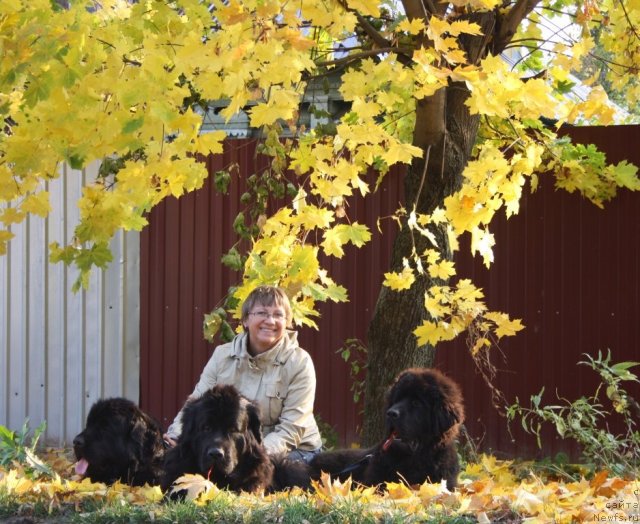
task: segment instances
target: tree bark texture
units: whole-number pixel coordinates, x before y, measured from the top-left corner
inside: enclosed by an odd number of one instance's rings
[[[453,83],[432,97],[418,102],[413,144],[422,148],[425,154],[421,159],[416,159],[410,167],[405,179],[405,207],[408,212],[415,208],[417,212],[427,214],[443,204],[445,198],[459,189],[462,181],[461,174],[468,160],[477,135],[479,120],[478,115],[470,115],[464,103],[469,93],[463,83]],[[424,300],[426,290],[433,285],[442,283],[422,274],[409,290],[395,291],[382,285],[368,333],[368,365],[365,389],[365,400],[362,439],[364,445],[371,445],[384,437],[385,417],[384,408],[386,391],[395,376],[407,367],[432,366],[435,348],[428,346],[418,346],[413,330],[426,319]],[[393,249],[390,271],[402,272],[404,258],[411,259],[412,253],[421,253],[432,245],[418,233],[412,234],[406,225],[398,232]],[[485,36],[466,39],[463,44],[471,61],[476,62],[485,56],[493,34],[497,26],[497,12],[480,13],[473,20],[483,28]],[[444,230],[432,229],[437,239],[442,258],[451,259],[452,255]]]
[[[427,289],[437,283],[427,275],[421,275],[409,290],[395,291],[382,286],[368,333],[368,364],[366,381],[363,432],[363,445],[369,445],[383,438],[385,393],[393,378],[401,371],[409,367],[433,365],[434,347],[418,346],[413,330],[425,320],[424,296]],[[418,213],[431,213],[445,198],[461,186],[461,172],[470,154],[478,128],[478,118],[468,114],[463,103],[467,93],[465,86],[456,84],[449,87],[446,93],[446,131],[440,140],[430,149],[428,166],[425,173],[425,158],[416,160],[411,166],[405,180],[405,205],[408,210],[412,210],[415,202]],[[398,233],[394,245],[390,271],[402,272],[404,258],[410,259],[413,252],[421,253],[432,245],[419,234],[413,234],[405,225]],[[441,229],[434,230],[443,258],[452,258],[445,232]]]

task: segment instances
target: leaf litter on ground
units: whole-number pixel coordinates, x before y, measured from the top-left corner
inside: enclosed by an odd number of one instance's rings
[[[391,512],[400,511],[417,519],[443,519],[468,516],[480,522],[506,522],[505,514],[515,516],[517,521],[532,523],[611,522],[640,522],[640,481],[611,476],[605,471],[571,480],[542,474],[534,468],[536,464],[501,460],[489,455],[482,455],[477,462],[469,463],[461,473],[458,489],[448,491],[445,482],[410,486],[405,483],[388,483],[380,489],[355,485],[349,480],[341,482],[323,474],[308,493],[298,489],[267,495],[233,494],[219,489],[208,480],[198,475],[188,475],[178,480],[176,488],[186,490],[186,499],[203,506],[225,496],[230,505],[249,512],[261,507],[295,500],[304,502],[320,512],[328,512],[336,506],[359,504],[373,519],[382,520]],[[49,449],[40,456],[53,472],[50,476],[34,476],[17,463],[8,468],[0,468],[0,493],[9,497],[14,504],[29,505],[38,504],[51,508],[74,508],[80,512],[86,503],[118,503],[136,506],[160,506],[164,496],[159,487],[132,487],[119,483],[109,486],[81,478],[75,474],[69,450]]]

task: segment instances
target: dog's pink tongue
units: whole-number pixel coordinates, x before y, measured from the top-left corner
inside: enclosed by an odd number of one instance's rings
[[[85,475],[88,468],[89,464],[86,459],[83,458],[78,461],[75,465],[75,470],[76,474],[84,476]]]
[[[397,435],[397,434],[394,430],[389,436],[385,442],[384,442],[382,447],[383,451],[387,451],[389,447],[390,447]]]

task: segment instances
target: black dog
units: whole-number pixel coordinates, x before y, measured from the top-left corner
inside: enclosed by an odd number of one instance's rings
[[[217,385],[199,398],[187,403],[182,414],[182,431],[176,446],[168,451],[165,458],[165,474],[161,484],[163,491],[168,490],[175,480],[186,473],[199,474],[206,477],[219,487],[237,492],[250,492],[275,491],[295,486],[309,487],[309,470],[307,464],[289,460],[281,456],[269,457],[262,443],[261,426],[258,407],[239,394],[235,387],[230,385]]]
[[[153,419],[138,408],[132,401],[122,398],[111,398],[97,401],[91,408],[87,418],[85,429],[74,438],[73,443],[75,455],[78,461],[76,465],[76,473],[88,477],[94,482],[101,482],[111,484],[118,481],[135,486],[158,484],[161,476],[164,453],[164,446],[160,427]]]
[[[372,448],[363,450],[348,449],[320,453],[310,463],[314,476],[323,471],[343,480],[351,476],[356,483],[374,486],[387,482],[405,481],[410,485],[421,484],[428,480],[435,483],[446,480],[448,489],[456,488],[459,465],[455,444],[464,416],[462,394],[456,383],[435,369],[413,368],[400,373],[389,390],[386,407],[387,438]]]

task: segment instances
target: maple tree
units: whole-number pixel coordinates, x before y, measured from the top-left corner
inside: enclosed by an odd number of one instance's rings
[[[285,185],[294,196],[290,204],[269,215],[256,214],[250,251],[243,259],[243,279],[233,294],[237,304],[259,283],[278,283],[291,293],[296,322],[314,326],[315,303],[322,300],[345,301],[348,293],[320,266],[319,254],[341,257],[346,244],[363,245],[372,237],[368,226],[349,221],[346,198],[363,198],[377,187],[369,172],[384,176],[395,163],[407,163],[404,206],[396,214],[400,229],[369,332],[365,435],[376,441],[381,427],[378,411],[385,386],[401,368],[431,362],[430,348],[469,329],[475,334],[469,348],[474,355],[487,350],[495,339],[516,333],[523,325],[503,312],[488,312],[480,289],[467,279],[457,280],[452,256],[461,235],[470,234],[472,251],[491,264],[494,239],[488,226],[498,211],[514,214],[525,186],[535,188],[539,174],[548,173],[559,188],[579,192],[600,206],[621,188],[640,189],[636,168],[624,162],[609,166],[595,149],[575,146],[555,133],[561,122],[614,122],[617,113],[599,82],[602,78],[627,103],[631,117],[638,101],[637,65],[640,61],[640,5],[637,1],[549,0],[388,1],[374,0],[213,0],[72,2],[68,7],[49,0],[0,0],[0,204],[0,254],[12,236],[11,227],[31,214],[46,216],[51,209],[46,188],[64,162],[76,170],[100,161],[99,177],[86,185],[78,203],[81,218],[70,246],[51,245],[51,259],[77,265],[81,272],[76,288],[86,283],[90,269],[110,262],[108,243],[117,229],[139,230],[145,226],[147,213],[168,195],[178,196],[201,187],[208,173],[198,156],[222,152],[223,131],[200,133],[207,101],[225,101],[220,113],[226,120],[245,109],[254,128],[262,128],[262,153],[274,157],[255,192]],[[310,81],[330,74],[340,79],[340,94],[351,108],[332,125],[309,130],[298,124],[299,105]],[[584,77],[590,93],[584,100],[572,95],[573,71],[581,71],[586,61],[594,74]],[[554,19],[575,30],[552,30],[547,24]],[[213,326],[225,325],[222,311],[213,316]],[[285,127],[296,140],[281,140]]]

